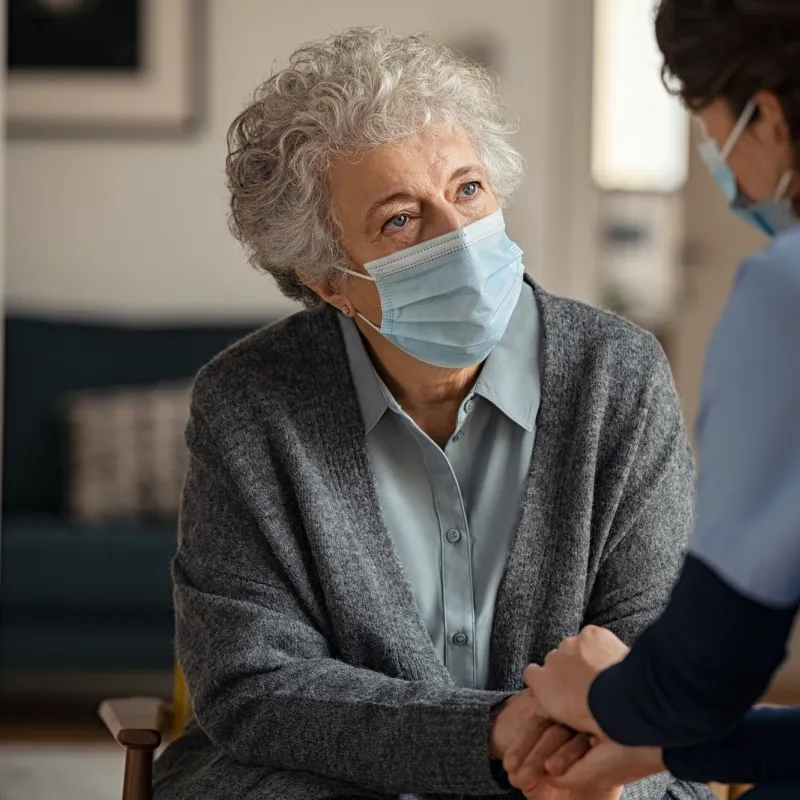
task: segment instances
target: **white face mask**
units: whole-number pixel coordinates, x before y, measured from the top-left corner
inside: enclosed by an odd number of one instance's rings
[[[361,279],[375,282],[381,300],[382,322],[380,328],[361,317],[368,324],[399,348],[420,361],[447,368],[463,368],[483,362],[505,333],[519,297],[523,280],[522,250],[506,235],[502,211],[497,211],[462,228],[365,264],[367,275],[347,269],[341,270]]]
[[[727,161],[734,147],[741,137],[756,111],[756,104],[752,99],[742,112],[725,144],[721,150],[714,139],[708,136],[700,143],[699,150],[701,157],[728,201],[731,210],[746,222],[772,237],[800,223],[795,213],[792,201],[786,195],[794,175],[792,170],[786,170],[780,179],[773,198],[755,202],[748,201],[740,191],[737,180]]]

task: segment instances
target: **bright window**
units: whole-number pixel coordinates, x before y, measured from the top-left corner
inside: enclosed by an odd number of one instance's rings
[[[661,57],[655,41],[653,21],[655,6],[653,0],[595,0],[593,113],[592,134],[592,172],[594,180],[601,189],[626,191],[671,192],[681,189],[686,181],[688,166],[688,116],[677,99],[667,93],[661,82]]]

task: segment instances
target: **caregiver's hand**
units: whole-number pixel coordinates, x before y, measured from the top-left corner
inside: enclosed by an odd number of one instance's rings
[[[582,630],[578,636],[565,639],[560,646],[546,657],[544,666],[530,665],[525,672],[524,679],[538,703],[538,713],[576,730],[595,735],[603,734],[588,707],[589,689],[596,676],[602,671],[625,658],[630,649],[610,631],[594,626],[588,626]]]
[[[584,785],[578,776],[575,789],[564,786],[559,786],[553,778],[559,779],[591,749],[588,737],[568,730],[560,726],[553,726],[543,734],[533,749],[530,760],[526,759],[519,770],[508,775],[511,784],[523,792],[528,800],[619,800],[623,788],[622,784],[609,788],[603,788],[592,785]],[[545,765],[552,766],[554,770],[553,776],[548,774]]]
[[[530,791],[523,793],[527,800],[620,800],[624,787],[621,786],[613,790],[609,791],[588,787],[582,788],[577,791],[572,791],[558,788],[548,783],[540,783]]]
[[[608,789],[581,785],[577,791],[557,786],[548,773],[545,765],[554,766],[554,776],[560,777],[590,750],[589,737],[539,718],[534,724],[519,728],[515,741],[510,747],[519,753],[524,751],[523,759],[515,770],[507,769],[512,762],[506,757],[504,764],[511,784],[523,792],[528,800],[619,800],[622,790],[622,785]]]
[[[549,780],[552,785],[581,797],[600,791],[613,791],[618,787],[666,771],[661,748],[623,746],[604,738],[595,740],[593,746],[582,756],[577,756],[577,751],[571,752],[564,748],[549,758],[544,766]]]
[[[555,756],[555,763],[563,768],[556,773],[559,777],[578,761],[590,749],[589,738],[538,716],[536,702],[528,689],[511,698],[497,716],[492,738],[492,753],[496,758],[504,750],[507,754],[512,747],[523,754],[518,771],[509,773],[509,779],[513,786],[521,790],[529,800],[618,800],[622,786],[609,790],[595,790],[591,787],[581,787],[578,792],[556,786],[546,772],[545,765]],[[504,765],[508,773],[509,760],[505,758]]]

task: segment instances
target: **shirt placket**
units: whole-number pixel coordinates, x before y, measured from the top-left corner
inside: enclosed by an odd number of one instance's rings
[[[434,497],[438,528],[435,533],[438,537],[441,555],[441,609],[443,625],[442,657],[449,672],[458,686],[475,687],[475,663],[474,609],[470,559],[471,552],[469,527],[457,476],[445,452],[409,421],[415,428],[421,443]],[[462,426],[465,414],[462,409],[455,433],[448,445],[463,438]]]
[[[472,547],[470,531],[458,475],[466,466],[467,441],[464,426],[475,404],[471,397],[463,403],[459,413],[456,430],[443,451],[432,439],[423,433],[407,415],[402,414],[406,424],[419,441],[431,483],[439,529],[435,534],[439,536],[441,557],[441,594],[444,631],[442,656],[449,673],[458,686],[477,688],[476,625],[471,557]]]
[[[467,434],[465,428],[469,416],[476,403],[471,396],[463,403],[459,412],[456,430],[441,455],[448,473],[447,490],[440,506],[440,530],[442,538],[442,562],[446,636],[445,640],[446,662],[449,671],[460,686],[477,687],[477,650],[474,590],[472,567],[472,540],[462,490],[466,476],[467,462]]]

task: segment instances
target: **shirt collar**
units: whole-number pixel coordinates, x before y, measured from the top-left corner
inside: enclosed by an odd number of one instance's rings
[[[525,282],[518,302],[505,333],[486,361],[473,392],[490,402],[512,421],[529,432],[533,431],[540,402],[540,323],[539,312],[533,289]],[[388,409],[400,409],[375,370],[357,327],[352,319],[339,315],[347,355],[359,405],[367,434],[371,432]]]
[[[340,314],[339,319],[352,378],[366,431],[368,435],[390,407],[389,398],[383,388],[383,383],[376,372],[367,351],[357,327],[353,320]]]
[[[475,394],[483,397],[490,402],[512,421],[529,432],[533,431],[541,400],[540,363],[540,314],[532,287],[526,281],[523,285],[517,305],[504,335],[487,359],[475,387]]]

